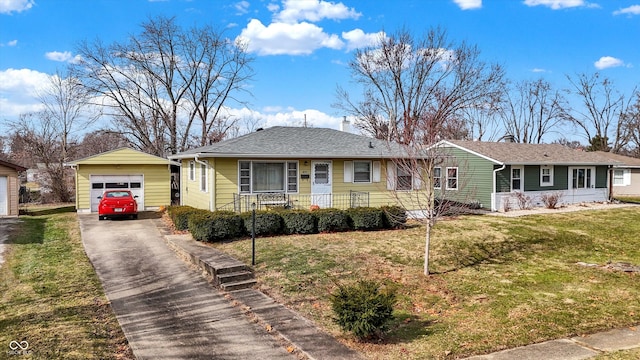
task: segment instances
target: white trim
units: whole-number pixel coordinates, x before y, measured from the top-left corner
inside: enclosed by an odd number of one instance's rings
[[[257,194],[269,192],[274,192],[292,194],[297,194],[300,190],[300,160],[268,159],[241,159],[237,161],[237,190],[239,194]],[[253,181],[254,171],[253,167],[254,163],[272,163],[283,164],[284,177],[283,178],[284,183],[283,186],[283,190],[277,191],[254,191],[253,186]],[[241,168],[240,164],[244,162],[249,163],[249,191],[242,191],[241,186]],[[296,191],[289,191],[289,164],[293,164],[295,164],[296,169]]]
[[[344,161],[344,174],[343,178],[345,183],[352,183],[353,179],[353,162],[351,161]]]
[[[391,161],[387,161],[387,169],[386,173],[387,181],[387,190],[395,190],[396,186],[396,168],[395,164]]]
[[[372,182],[377,183],[381,181],[381,162],[379,161],[373,161],[372,164]]]
[[[510,187],[511,192],[520,191],[520,192],[524,191],[524,167],[522,166],[515,166],[511,165],[509,175]],[[513,171],[516,169],[520,170],[520,175],[518,179],[520,180],[520,187],[516,189],[516,188],[513,187],[513,182],[514,178],[513,175]]]
[[[554,166],[552,165],[540,165],[539,169],[540,181],[540,187],[553,186],[554,184]],[[543,179],[544,175],[542,170],[548,169],[550,170],[548,175],[549,177],[549,181],[544,183]]]
[[[459,179],[460,179],[459,175],[459,171],[458,167],[446,167],[446,190],[458,190],[459,188]],[[455,169],[455,174],[456,174],[455,178],[456,182],[456,186],[454,187],[449,187],[449,170],[451,169]]]
[[[195,181],[195,161],[191,160],[188,165],[188,180],[191,181]]]
[[[356,184],[368,184],[372,183],[373,173],[373,165],[371,160],[354,160],[353,163],[353,183]],[[355,178],[355,173],[356,173],[355,169],[357,161],[359,163],[367,163],[369,166],[368,176],[368,180],[366,181],[357,181]]]
[[[208,160],[201,160],[200,164],[200,168],[199,187],[200,191],[203,192],[207,193],[209,189],[209,170]]]
[[[434,189],[442,189],[442,167],[438,166],[434,167],[433,168],[433,173]],[[434,176],[436,175],[435,172],[436,169],[439,169],[440,175],[441,176]],[[435,182],[436,177],[438,180],[439,178],[439,186],[436,187]]]

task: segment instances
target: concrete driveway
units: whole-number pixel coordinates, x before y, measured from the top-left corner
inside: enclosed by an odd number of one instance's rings
[[[294,358],[265,330],[252,322],[228,301],[219,290],[214,288],[198,273],[191,269],[167,247],[157,226],[159,221],[153,213],[141,213],[138,220],[119,220],[98,221],[97,215],[79,215],[82,238],[86,252],[93,264],[132,349],[137,359],[273,359]]]
[[[17,217],[0,217],[0,268],[4,262],[4,252],[6,248],[6,243],[8,240],[9,234],[12,230],[13,226],[15,226],[19,221]]]

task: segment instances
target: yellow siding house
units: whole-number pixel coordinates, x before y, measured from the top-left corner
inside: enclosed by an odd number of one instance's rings
[[[171,199],[171,165],[176,164],[169,160],[128,148],[120,148],[69,163],[76,171],[76,208],[79,213],[97,212],[97,208],[99,201],[98,197],[106,190],[113,189],[126,189],[131,190],[133,194],[138,196],[137,201],[140,210],[156,210],[160,207],[170,205]]]

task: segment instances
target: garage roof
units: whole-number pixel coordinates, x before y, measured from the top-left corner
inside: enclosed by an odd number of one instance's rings
[[[180,165],[177,163],[167,159],[149,154],[129,148],[124,147],[113,150],[74,161],[68,163],[68,165],[105,165],[109,164],[128,165],[143,165],[141,164],[150,165],[148,164],[166,165],[170,164],[175,165]]]

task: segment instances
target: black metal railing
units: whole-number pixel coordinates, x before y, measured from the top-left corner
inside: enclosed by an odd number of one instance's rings
[[[368,207],[370,203],[370,194],[366,192],[351,191],[347,193],[311,194],[260,193],[258,194],[233,194],[233,201],[217,208],[217,210],[227,210],[239,213],[243,212],[250,211],[255,207],[256,210],[264,210],[277,208],[298,209],[310,209],[312,205],[317,205],[323,208],[329,207],[343,209],[359,207]]]

